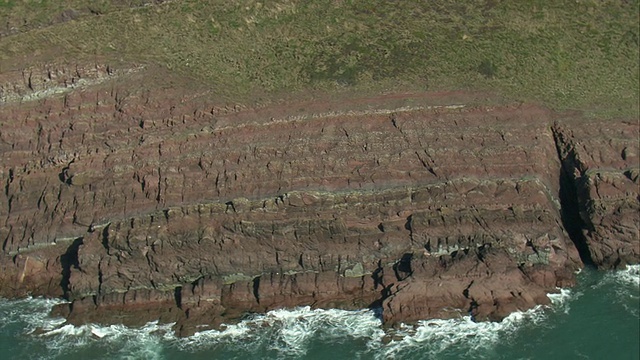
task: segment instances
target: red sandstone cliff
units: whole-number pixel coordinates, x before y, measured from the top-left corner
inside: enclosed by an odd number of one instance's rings
[[[6,74],[0,116],[0,176],[4,189],[0,199],[0,239],[2,243],[0,296],[46,295],[68,297],[72,305],[58,309],[74,321],[112,321],[134,324],[157,318],[178,322],[177,328],[187,335],[197,324],[215,324],[252,312],[297,305],[349,308],[380,307],[387,323],[472,313],[479,319],[498,319],[515,310],[547,302],[546,293],[573,283],[575,270],[582,266],[576,244],[585,260],[606,268],[638,262],[638,123],[568,119],[530,104],[494,107],[456,106],[437,94],[407,95],[320,104],[307,103],[252,110],[235,106],[215,107],[176,90],[153,91],[118,81],[118,73],[135,74],[101,67],[85,69],[34,70],[28,74]]]

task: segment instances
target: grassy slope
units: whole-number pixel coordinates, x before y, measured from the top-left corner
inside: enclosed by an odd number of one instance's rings
[[[0,17],[17,26],[21,33],[0,38],[0,71],[53,60],[92,61],[97,58],[109,61],[157,64],[214,91],[225,98],[248,102],[258,97],[271,98],[314,89],[335,94],[345,90],[366,93],[389,91],[451,90],[455,89],[488,90],[512,99],[538,101],[558,109],[578,108],[599,116],[639,116],[639,1],[499,1],[483,0],[462,2],[453,0],[421,1],[258,1],[185,0],[144,7],[138,5],[151,1],[94,1],[0,0]],[[79,16],[76,20],[60,23],[60,13],[74,8]]]

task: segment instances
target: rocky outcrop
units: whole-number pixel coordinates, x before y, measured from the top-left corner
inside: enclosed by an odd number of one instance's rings
[[[130,75],[142,69],[142,67],[134,67],[116,70],[108,65],[98,64],[91,66],[85,66],[65,64],[49,64],[45,66],[30,68],[26,68],[18,72],[11,72],[0,74],[0,105],[21,102],[26,102],[43,99],[70,93],[75,90],[97,85],[125,75]],[[70,106],[67,102],[62,106]]]
[[[173,90],[157,93],[111,81],[108,86],[77,89],[60,98],[47,97],[23,104],[7,104],[1,110],[5,120],[0,137],[2,193],[0,237],[3,247],[0,295],[17,297],[28,293],[67,297],[72,303],[56,309],[74,322],[98,321],[137,324],[153,319],[172,321],[183,335],[194,331],[196,325],[215,325],[246,313],[299,305],[347,308],[375,307],[387,323],[472,313],[477,319],[499,319],[513,311],[549,301],[545,295],[559,286],[570,286],[581,263],[576,248],[565,230],[567,221],[560,180],[562,171],[584,160],[575,154],[573,122],[554,122],[557,116],[541,107],[522,105],[491,107],[447,106],[446,96],[435,94],[393,96],[327,104],[301,104],[249,110],[236,106],[213,106]],[[615,217],[639,204],[628,196],[616,208],[598,211],[599,241],[618,225],[633,226]],[[637,242],[631,244],[624,261],[637,263]],[[621,165],[618,172],[633,181],[633,170]],[[626,158],[631,159],[636,145],[627,145]]]

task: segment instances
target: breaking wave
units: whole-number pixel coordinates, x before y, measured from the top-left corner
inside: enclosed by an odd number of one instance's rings
[[[55,358],[70,354],[78,356],[85,354],[104,354],[103,358],[136,359],[161,359],[212,354],[222,358],[304,358],[318,351],[342,351],[338,358],[346,357],[345,352],[349,352],[349,358],[385,358],[410,356],[417,353],[431,356],[446,357],[449,352],[459,354],[462,349],[476,358],[490,355],[492,346],[505,340],[521,326],[534,326],[544,321],[546,311],[541,306],[525,312],[514,313],[499,323],[475,322],[469,317],[447,320],[435,320],[421,321],[414,325],[403,325],[394,329],[383,330],[379,319],[372,310],[351,311],[331,309],[326,310],[303,307],[287,310],[282,309],[253,315],[236,324],[226,326],[223,330],[210,330],[198,332],[187,338],[176,338],[171,328],[174,324],[161,324],[151,322],[140,328],[131,328],[120,325],[103,326],[95,324],[76,326],[66,323],[64,319],[49,317],[50,308],[62,301],[34,298],[13,301],[0,300],[0,313],[4,321],[0,331],[9,324],[21,325],[22,335],[37,343],[48,355],[39,358]],[[550,296],[554,308],[562,308],[570,298],[569,290],[563,290]]]
[[[64,301],[53,299],[33,298],[29,297],[24,299],[14,300],[9,300],[0,298],[0,314],[1,318],[0,325],[0,331],[15,324],[22,325],[25,333],[32,333],[39,328],[46,330],[52,330],[67,321],[62,318],[55,318],[48,316],[53,306],[64,303]]]
[[[474,322],[469,315],[458,319],[442,320],[426,320],[420,321],[415,325],[404,325],[393,335],[394,339],[376,357],[382,359],[412,357],[419,354],[428,358],[455,358],[462,355],[474,358],[495,358],[494,348],[498,343],[504,344],[510,341],[512,336],[523,327],[531,327],[540,326],[547,316],[546,307],[538,306],[527,311],[513,313],[500,322]],[[567,290],[563,290],[558,294],[553,294],[552,306],[559,309],[565,306],[571,294]]]
[[[635,265],[627,265],[626,269],[613,272],[607,275],[615,281],[622,285],[626,285],[631,286],[640,287],[640,264]]]
[[[102,326],[94,324],[79,326],[67,324],[65,318],[53,317],[49,316],[52,307],[65,302],[60,300],[37,298],[27,298],[19,300],[12,300],[0,299],[0,332],[7,333],[11,328],[20,329],[20,334],[16,334],[18,339],[24,340],[25,337],[32,342],[30,345],[46,354],[35,355],[31,353],[25,353],[23,357],[43,359],[57,358],[74,352],[80,357],[85,357],[110,359],[116,358],[123,359],[163,359],[161,352],[163,341],[174,338],[171,328],[172,324],[164,324],[160,325],[156,322],[151,322],[140,328],[131,328],[121,325]]]
[[[581,296],[583,294],[580,292],[574,292],[573,290],[564,288],[559,288],[557,293],[551,293],[546,296],[550,299],[552,305],[551,307],[553,311],[560,311],[568,315],[571,309],[570,305],[571,302]]]
[[[285,357],[300,358],[307,354],[312,342],[316,342],[320,339],[334,344],[342,342],[355,341],[364,342],[366,351],[374,350],[384,335],[380,322],[371,310],[350,311],[333,309],[326,310],[307,307],[301,307],[289,310],[281,309],[271,311],[265,314],[251,316],[237,324],[227,326],[223,331],[211,330],[196,333],[190,337],[178,340],[179,347],[185,351],[196,352],[212,350],[223,343],[252,354],[272,354],[277,358]]]
[[[548,295],[551,305],[512,314],[500,322],[475,322],[468,316],[447,320],[424,320],[411,325],[404,325],[384,330],[376,313],[370,310],[350,311],[332,309],[326,310],[304,307],[271,311],[265,314],[253,314],[236,324],[228,325],[221,330],[205,330],[185,338],[177,338],[172,331],[173,324],[162,324],[151,322],[140,328],[131,328],[120,325],[103,326],[96,324],[77,326],[69,324],[62,318],[54,318],[49,315],[51,308],[62,301],[37,298],[17,300],[0,300],[0,343],[9,344],[14,340],[28,345],[32,349],[12,354],[19,358],[51,359],[60,357],[118,359],[244,358],[278,359],[285,358],[377,359],[400,358],[501,358],[500,350],[507,346],[515,346],[531,333],[555,327],[556,314],[566,320],[572,305],[579,307],[577,300],[592,290],[615,289],[613,301],[624,306],[637,317],[640,280],[640,266],[635,265],[620,271],[605,274],[596,279],[593,274],[581,274],[583,286],[576,289],[559,289],[556,293]],[[33,355],[34,348],[40,355]]]
[[[67,324],[45,332],[40,335],[40,339],[46,340],[48,350],[55,354],[63,354],[71,348],[77,350],[82,350],[94,347],[103,349],[110,354],[107,358],[132,359],[165,359],[162,352],[164,341],[174,338],[171,328],[173,324],[164,324],[160,325],[156,322],[150,322],[139,328],[130,328],[123,325],[100,326],[94,324],[75,326]]]
[[[615,293],[613,300],[625,308],[628,313],[637,318],[640,319],[640,310],[638,306],[640,302],[640,265],[628,265],[626,269],[620,270],[606,274],[603,283],[609,283],[614,285]]]

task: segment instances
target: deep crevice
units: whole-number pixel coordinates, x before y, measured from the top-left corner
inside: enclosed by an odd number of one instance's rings
[[[412,275],[413,271],[411,266],[411,262],[413,257],[413,253],[405,253],[402,257],[393,267],[396,277],[398,281],[402,281],[406,279]]]
[[[109,251],[109,228],[110,224],[103,228],[101,241],[102,245],[107,252],[108,255]]]
[[[580,215],[580,210],[577,192],[574,182],[567,173],[563,166],[561,170],[560,179],[560,193],[559,193],[561,208],[561,221],[570,238],[577,250],[584,265],[591,267],[596,267],[592,258],[583,229],[586,229],[586,225]]]
[[[253,294],[258,304],[260,303],[260,299],[259,290],[261,277],[260,276],[253,278]]]
[[[377,269],[373,272],[372,276],[371,276],[374,282],[374,289],[377,290],[379,286],[382,288],[380,292],[380,298],[369,304],[368,308],[373,312],[375,317],[381,321],[383,321],[383,311],[384,313],[383,305],[384,301],[391,295],[391,290],[392,284],[385,286],[384,281],[384,268],[382,267],[382,263],[379,259]]]
[[[384,270],[381,264],[381,260],[378,260],[378,266],[374,272],[372,273],[371,278],[373,279],[374,285],[374,290],[377,290],[380,285],[383,289],[384,287]]]
[[[558,129],[552,127],[558,158],[561,165],[560,170],[559,189],[561,220],[563,226],[577,250],[584,265],[590,267],[595,267],[583,230],[588,228],[580,214],[580,207],[576,180],[571,177],[571,167],[576,165],[575,154],[569,152],[567,156],[563,156],[562,148],[564,141],[561,134]]]
[[[83,243],[83,238],[80,237],[74,240],[70,246],[69,246],[64,254],[60,256],[60,262],[62,269],[61,273],[62,277],[60,284],[63,291],[63,295],[65,299],[69,300],[69,288],[70,282],[71,268],[80,269],[79,265],[78,252],[79,248]]]
[[[174,292],[174,298],[177,308],[182,309],[182,286],[177,286],[179,287],[175,287]]]

